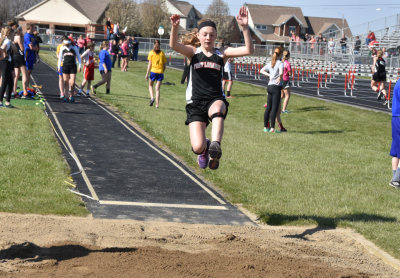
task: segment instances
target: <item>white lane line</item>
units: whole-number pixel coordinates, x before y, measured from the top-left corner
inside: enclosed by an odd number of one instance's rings
[[[136,136],[154,150],[166,159],[176,167],[183,173],[198,185],[212,197],[217,200],[220,204],[227,204],[223,200],[214,194],[211,190],[206,187],[189,173],[174,161],[158,149],[151,144],[139,134],[133,130],[127,125],[117,117],[105,108],[92,99],[90,99],[90,100],[110,115],[120,123],[129,131]]]
[[[84,180],[90,192],[93,199],[97,201],[99,200],[99,199],[87,175],[79,160],[79,159],[74,150],[70,142],[61,125],[58,120],[57,116],[56,115],[52,109],[49,103],[45,100],[45,103],[52,115],[56,123],[56,124],[60,131],[70,151],[73,155],[75,158],[78,165],[78,168],[82,169],[81,173]],[[32,79],[37,86],[35,79],[34,81],[34,79],[32,75],[31,77]]]
[[[130,206],[151,207],[157,207],[178,208],[193,209],[214,210],[229,210],[224,206],[215,206],[199,205],[181,204],[177,204],[155,203],[135,202],[113,201],[100,200],[99,203],[103,205],[113,205]]]

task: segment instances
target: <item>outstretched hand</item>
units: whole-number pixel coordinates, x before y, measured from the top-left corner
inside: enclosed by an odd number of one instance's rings
[[[178,27],[180,23],[180,16],[178,14],[174,14],[170,16],[171,25],[174,27]]]
[[[240,8],[239,13],[236,17],[237,22],[240,26],[244,27],[248,26],[248,12],[246,8],[244,6]]]

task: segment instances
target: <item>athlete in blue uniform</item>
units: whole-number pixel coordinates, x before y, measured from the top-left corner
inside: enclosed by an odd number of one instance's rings
[[[400,81],[398,80],[395,86],[393,91],[392,104],[392,143],[390,153],[392,157],[392,163],[393,177],[389,184],[389,185],[394,187],[400,190],[400,170],[399,166],[400,154]]]

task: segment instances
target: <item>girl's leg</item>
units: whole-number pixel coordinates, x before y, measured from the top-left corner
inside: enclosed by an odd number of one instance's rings
[[[107,72],[106,76],[105,74],[106,86],[106,94],[109,94],[110,92],[111,82],[112,72]]]
[[[231,97],[230,96],[230,94],[233,83],[233,81],[228,81],[227,84],[227,96]]]
[[[206,132],[205,134],[206,127],[206,123],[198,121],[194,121],[196,122],[191,122],[189,125],[189,132],[191,145],[193,152],[197,154],[201,154],[206,148],[207,145],[206,140]]]
[[[280,104],[281,96],[280,98],[281,91],[279,86],[277,86],[271,85],[271,89],[270,90],[272,93],[272,98],[271,117],[270,115],[271,122],[270,120],[271,127],[271,131],[274,131],[275,129],[275,121],[278,110],[278,108]]]
[[[152,102],[154,102],[154,97],[153,88],[154,80],[153,82],[150,78],[149,80],[149,91],[150,97]],[[151,104],[152,106],[152,103]]]
[[[86,84],[87,83],[89,82],[85,79],[84,78],[79,89],[79,94],[82,93],[83,90]],[[89,83],[88,88],[90,85]]]
[[[222,140],[224,128],[224,120],[223,115],[225,115],[226,111],[226,107],[225,103],[221,100],[216,100],[210,107],[208,112],[208,116],[213,119],[212,120],[212,132],[211,137],[212,141],[214,141],[221,142]]]
[[[221,100],[216,100],[210,107],[208,113],[208,117],[211,118],[212,124],[212,134],[211,132],[212,142],[210,143],[209,150],[210,159],[209,164],[209,168],[214,170],[218,169],[219,165],[219,160],[222,156],[221,143],[223,135],[224,129],[224,119],[223,117],[226,113],[226,107],[225,103]]]
[[[68,74],[64,74],[63,72],[64,90],[64,95],[66,98],[70,97],[69,92],[69,91],[70,75]]]
[[[385,85],[385,81],[381,81],[380,84],[379,90],[383,93],[386,98],[387,93],[386,95]]]
[[[271,94],[268,90],[267,103],[267,107],[264,114],[264,128],[269,128],[268,125],[270,117],[270,114],[272,106],[272,92]]]
[[[378,89],[377,82],[373,80],[371,80],[371,87],[374,92],[378,92]]]
[[[13,87],[13,91],[17,96],[17,89],[18,81],[20,74],[20,68],[15,68],[14,70],[15,74]],[[25,87],[24,89],[24,94],[25,92]]]
[[[60,97],[64,97],[65,92],[64,91],[64,83],[63,76],[61,75],[59,75],[59,85],[60,93]]]
[[[28,85],[27,87],[28,82],[27,77],[28,79],[27,75],[28,77],[27,72],[27,70],[25,66],[21,66],[20,69],[20,70],[22,74],[22,86],[25,94],[26,93],[27,95],[27,91]]]
[[[69,85],[70,98],[71,97],[75,96],[74,95],[74,90],[75,84],[76,74],[70,74]]]
[[[290,88],[285,89],[283,90],[284,94],[284,100],[282,110],[285,111],[286,111],[288,103],[289,103],[290,95]]]
[[[160,107],[159,106],[160,96],[160,88],[162,81],[157,81],[156,84],[156,99],[155,104],[156,102],[156,108]]]

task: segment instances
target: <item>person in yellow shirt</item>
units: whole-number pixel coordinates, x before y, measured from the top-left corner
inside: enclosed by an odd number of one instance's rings
[[[154,43],[153,50],[150,51],[148,55],[148,61],[149,61],[147,70],[145,78],[150,81],[149,82],[150,104],[148,105],[153,106],[154,100],[157,108],[159,107],[160,93],[160,88],[162,81],[164,78],[164,73],[166,66],[167,59],[163,51],[160,50],[160,41],[155,39]],[[154,99],[153,85],[156,80],[156,98]]]

